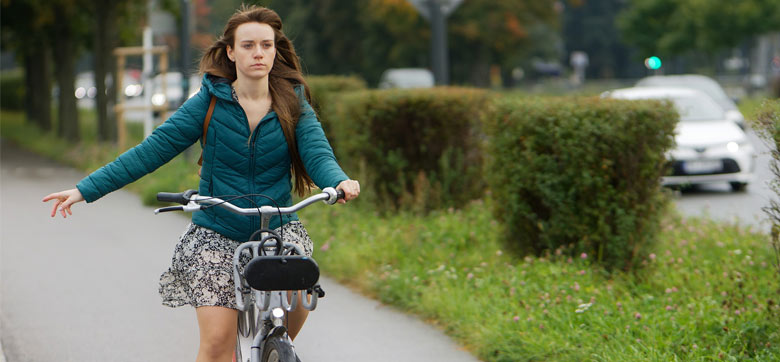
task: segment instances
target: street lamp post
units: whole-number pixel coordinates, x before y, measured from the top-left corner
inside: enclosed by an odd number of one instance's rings
[[[460,4],[463,0],[408,0],[420,13],[424,17],[429,20],[431,27],[431,67],[437,85],[445,85],[449,84],[449,71],[447,43],[446,19]]]
[[[446,21],[440,5],[436,0],[427,0],[429,11],[432,34],[431,45],[431,59],[433,72],[437,85],[445,85],[449,84],[448,67],[446,28]]]
[[[189,28],[190,0],[181,0],[181,28],[180,32],[181,54],[180,66],[182,79],[182,93],[181,102],[182,104],[188,99],[190,86],[189,81],[190,68],[189,64],[190,60],[190,49],[189,40],[190,36]]]

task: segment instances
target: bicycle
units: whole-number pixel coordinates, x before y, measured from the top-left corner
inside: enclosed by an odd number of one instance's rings
[[[332,205],[345,196],[343,191],[329,187],[323,189],[321,193],[309,197],[289,207],[260,206],[253,208],[241,208],[221,198],[198,195],[198,191],[190,190],[179,193],[157,193],[158,201],[179,203],[184,206],[172,206],[155,209],[155,214],[172,211],[194,212],[204,208],[218,206],[237,214],[261,217],[261,227],[244,243],[236,249],[233,259],[233,268],[236,298],[239,311],[237,340],[234,361],[243,362],[246,355],[248,362],[293,362],[297,360],[293,344],[284,325],[287,314],[297,308],[299,291],[301,295],[301,306],[312,312],[316,307],[318,299],[324,297],[325,293],[319,285],[319,267],[314,259],[306,256],[299,246],[289,242],[284,242],[278,234],[268,228],[271,216],[294,213],[319,201]],[[251,259],[242,269],[242,257]],[[233,199],[246,197],[233,195]],[[261,240],[253,241],[258,235]]]

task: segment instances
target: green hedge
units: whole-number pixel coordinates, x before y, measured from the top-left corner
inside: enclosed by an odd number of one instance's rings
[[[413,90],[374,90],[344,94],[327,115],[333,131],[331,135],[338,146],[336,150],[340,161],[353,171],[357,170],[367,199],[382,203],[384,209],[403,207],[422,212],[443,207],[456,207],[467,201],[481,197],[486,186],[481,176],[482,160],[479,144],[479,118],[488,100],[486,91],[463,88],[434,88]]]
[[[338,99],[334,97],[341,93],[353,91],[363,90],[367,89],[367,85],[364,79],[357,76],[345,76],[326,75],[322,76],[307,76],[306,81],[310,89],[312,97],[312,106],[319,114],[323,107]]]
[[[574,255],[589,253],[608,268],[628,269],[647,245],[654,240],[665,198],[659,184],[666,168],[665,152],[672,147],[678,115],[668,104],[649,101],[636,102],[587,98],[542,98],[520,99],[499,99],[486,114],[485,121],[490,158],[487,163],[486,172],[495,202],[495,216],[502,221],[505,242],[508,248],[524,253],[531,252],[539,254],[549,250],[567,250]]]
[[[334,149],[338,147],[333,133],[329,114],[332,105],[339,102],[342,95],[347,92],[366,90],[367,88],[366,82],[361,78],[357,76],[346,76],[325,75],[321,76],[307,76],[306,80],[311,92],[312,100],[312,106],[317,114],[325,133]]]

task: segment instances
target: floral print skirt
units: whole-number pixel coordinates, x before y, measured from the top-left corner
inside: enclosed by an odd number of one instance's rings
[[[233,267],[233,255],[240,242],[225,237],[215,231],[190,223],[180,238],[175,248],[171,267],[161,275],[159,290],[164,306],[177,307],[189,304],[194,307],[207,306],[218,306],[237,309],[235,294]],[[292,221],[283,226],[275,230],[286,241],[298,245],[308,257],[312,255],[313,245],[303,224],[298,221]],[[240,261],[244,264],[250,260],[248,254]]]

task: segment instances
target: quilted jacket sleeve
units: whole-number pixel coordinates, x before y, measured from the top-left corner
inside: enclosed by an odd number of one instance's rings
[[[342,181],[349,179],[338,164],[333,151],[325,135],[321,125],[314,111],[308,102],[301,96],[302,112],[296,127],[296,138],[297,146],[305,168],[307,172],[317,186],[321,188],[328,187],[335,187]],[[300,86],[295,90],[300,94]]]
[[[155,170],[172,159],[198,140],[201,135],[204,118],[208,108],[210,96],[202,87],[199,93],[185,102],[171,117],[158,127],[140,144],[128,150],[113,161],[90,174],[78,183],[77,187],[87,202],[93,202],[101,197],[130,183]]]

